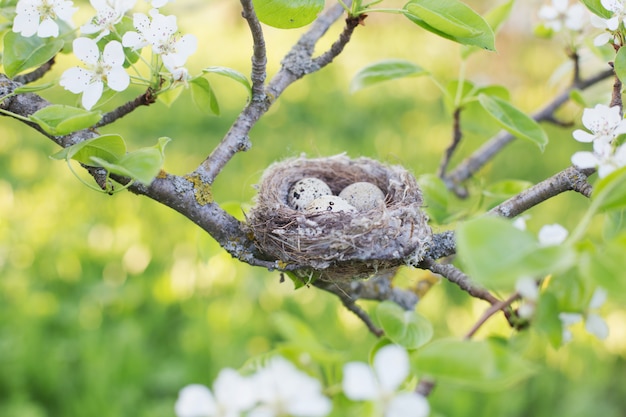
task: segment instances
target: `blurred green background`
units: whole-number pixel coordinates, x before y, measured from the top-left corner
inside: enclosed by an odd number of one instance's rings
[[[352,314],[344,310],[336,298],[311,287],[294,291],[290,282],[279,283],[279,274],[237,263],[201,230],[178,214],[147,199],[124,192],[110,197],[83,187],[63,163],[48,158],[59,149],[39,134],[6,117],[0,127],[0,417],[78,416],[171,416],[178,389],[189,383],[210,384],[221,367],[240,367],[248,358],[271,351],[283,338],[273,318],[284,311],[310,324],[322,342],[354,359],[364,360],[375,339]],[[234,157],[213,186],[216,200],[237,213],[251,204],[255,184],[268,163],[296,155],[323,156],[344,152],[404,165],[418,176],[434,173],[451,136],[451,118],[434,83],[425,77],[394,81],[350,95],[347,87],[352,76],[365,65],[385,58],[405,58],[422,65],[444,84],[458,76],[458,46],[424,32],[399,16],[371,15],[333,65],[292,85],[251,132],[252,150]],[[542,367],[537,377],[504,392],[484,394],[438,385],[431,398],[434,416],[619,416],[626,410],[626,388],[622,382],[626,371],[626,311],[609,304],[605,316],[612,331],[608,341],[599,342],[578,331],[574,342],[558,350],[540,350],[532,356]],[[501,84],[510,89],[511,101],[530,112],[547,103],[566,82],[569,72],[560,77],[557,70],[567,59],[561,42],[534,39],[530,33],[540,1],[519,3],[497,42],[498,53],[477,53],[466,65],[467,78],[480,85]],[[185,92],[171,109],[159,103],[130,115],[102,131],[122,133],[132,149],[153,144],[160,135],[174,138],[167,149],[165,169],[179,175],[193,170],[216,145],[245,103],[245,92],[232,81],[209,75],[220,101],[222,116],[213,118],[196,109]],[[249,73],[251,41],[236,1],[179,0],[164,11],[178,14],[180,30],[199,36],[199,50],[188,63],[192,73],[216,64]],[[469,183],[474,193],[470,201],[450,200],[451,211],[470,214],[494,202],[480,197],[479,190],[509,179],[536,182],[568,166],[571,153],[585,147],[571,139],[571,130],[546,126],[551,141],[543,154],[531,143],[516,141]],[[432,286],[417,309],[434,323],[437,337],[460,336],[468,330],[487,305],[473,301],[445,281]],[[588,204],[581,196],[566,193],[530,211],[529,229],[538,230],[542,224],[559,222],[571,230]],[[266,29],[270,77],[277,69],[281,58],[303,31]],[[468,131],[452,165],[462,159],[498,129],[486,119],[467,120]],[[608,81],[584,94],[590,103],[607,103],[611,87]],[[422,271],[404,269],[399,272],[399,285],[415,285],[429,275]],[[477,337],[512,334],[501,318],[495,318]],[[74,104],[77,98],[57,88],[43,94],[48,98]],[[581,108],[569,104],[558,113],[565,121],[580,119]],[[320,51],[334,40],[343,25],[335,24],[320,46]],[[585,75],[605,66],[592,59],[585,62]],[[482,13],[496,3],[473,0],[474,8]],[[73,63],[59,59],[51,80]],[[135,89],[117,103],[141,93]],[[436,232],[448,226],[432,225]]]

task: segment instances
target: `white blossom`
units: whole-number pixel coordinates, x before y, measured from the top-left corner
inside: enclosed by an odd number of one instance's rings
[[[539,241],[542,246],[551,246],[558,245],[564,242],[568,235],[568,231],[564,227],[559,224],[552,224],[550,225],[545,225],[539,230],[538,237]]]
[[[402,347],[395,345],[388,345],[381,348],[375,355],[372,368],[362,362],[349,362],[344,367],[344,378],[342,384],[343,390],[347,398],[356,401],[374,401],[381,410],[384,417],[427,417],[430,411],[430,407],[425,397],[413,392],[397,392],[401,385],[409,375],[409,360],[407,352]]]
[[[573,132],[573,136],[577,141],[584,142],[591,142],[598,139],[604,140],[609,142],[613,140],[620,134],[626,133],[626,121],[622,117],[618,106],[609,107],[598,103],[593,109],[587,107],[583,112],[582,123],[591,133],[578,129]]]
[[[116,24],[120,22],[125,13],[132,9],[134,7],[136,0],[90,0],[90,2],[96,11],[96,16],[92,18],[90,22],[82,26],[81,29],[82,33],[89,34],[99,33],[96,41],[110,34]]]
[[[299,370],[290,362],[281,357],[272,357],[267,365],[252,377],[257,398],[258,405],[249,412],[248,417],[276,417],[288,415],[294,417],[323,417],[331,412],[331,401],[323,395],[321,383],[316,379]]]
[[[71,1],[63,0],[18,0],[16,7],[16,15],[13,24],[13,31],[25,37],[29,37],[35,34],[39,37],[43,38],[48,37],[57,37],[59,34],[59,26],[56,20],[61,20],[66,22],[72,27],[71,19],[73,15],[77,10]]]
[[[235,370],[227,368],[221,371],[213,385],[214,393],[208,388],[202,385],[194,384],[187,386],[181,390],[175,405],[175,412],[178,417],[237,417],[254,405],[256,397],[250,378],[241,377]]]
[[[185,73],[181,69],[185,64],[189,56],[195,52],[197,48],[197,40],[194,35],[188,34],[179,37],[177,34],[178,29],[175,16],[165,16],[159,13],[157,9],[150,10],[150,17],[140,13],[133,14],[133,22],[137,32],[131,31],[124,34],[122,41],[123,45],[135,49],[139,49],[147,46],[151,46],[154,53],[161,56],[164,66],[171,72],[179,77]]]
[[[584,26],[587,15],[586,9],[580,4],[569,5],[569,0],[552,0],[552,5],[545,5],[541,7],[538,14],[541,19],[544,20],[544,25],[556,32],[562,31],[563,27],[573,31],[580,31]]]
[[[539,298],[539,288],[536,280],[530,277],[522,277],[516,281],[515,289],[522,298],[524,300],[518,309],[518,315],[523,318],[529,319],[533,316],[537,302]]]
[[[612,14],[610,18],[604,19],[596,15],[591,15],[591,24],[595,27],[605,30],[605,32],[597,36],[593,41],[594,45],[599,46],[603,45],[610,41],[613,37],[613,32],[617,31],[621,23],[626,22],[626,5],[623,0],[601,0],[601,5]]]
[[[559,314],[559,317],[564,327],[563,334],[563,338],[564,342],[568,342],[572,337],[568,327],[580,322],[580,321],[584,320],[585,324],[585,329],[591,334],[602,340],[607,338],[609,333],[609,328],[603,318],[594,312],[602,306],[606,300],[607,296],[607,292],[602,288],[598,287],[593,294],[585,312],[579,313],[564,312]]]
[[[594,152],[583,151],[577,152],[572,156],[571,160],[574,165],[580,168],[598,168],[598,177],[603,178],[612,172],[622,167],[626,166],[626,143],[614,150],[611,144],[601,141],[594,141]]]
[[[150,2],[152,7],[156,9],[160,8],[171,2],[175,1],[173,0],[145,0],[149,2]]]
[[[105,84],[110,88],[118,92],[126,89],[131,79],[122,66],[125,59],[122,45],[117,41],[108,42],[101,55],[95,40],[82,37],[74,40],[73,45],[74,54],[85,64],[87,68],[75,67],[70,68],[63,73],[60,80],[60,85],[75,94],[82,93],[82,105],[88,110],[92,108],[101,97]]]

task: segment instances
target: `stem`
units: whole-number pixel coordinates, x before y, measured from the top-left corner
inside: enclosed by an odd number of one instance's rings
[[[487,320],[499,311],[509,306],[516,300],[520,298],[520,295],[516,292],[505,300],[499,301],[488,308],[478,321],[476,322],[464,337],[465,341],[471,339],[474,335]]]

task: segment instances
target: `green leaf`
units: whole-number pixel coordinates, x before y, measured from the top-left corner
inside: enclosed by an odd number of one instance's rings
[[[96,157],[111,162],[119,161],[126,153],[126,145],[124,140],[121,136],[114,134],[109,134],[80,142],[74,145],[70,146],[51,156],[54,159],[73,159],[86,165],[95,166],[92,157]]]
[[[325,4],[325,0],[253,0],[253,5],[259,21],[270,26],[283,29],[296,28],[304,26],[314,21],[323,9]]]
[[[163,137],[158,139],[158,144],[152,147],[144,148],[128,153],[115,162],[110,162],[98,157],[92,156],[91,160],[111,173],[134,179],[146,185],[150,184],[160,171],[164,160],[164,146],[172,139]]]
[[[219,115],[220,111],[218,102],[214,92],[211,87],[209,82],[201,76],[190,81],[192,100],[200,110],[208,114]]]
[[[514,4],[514,0],[510,0],[497,6],[490,10],[483,16],[485,20],[489,25],[492,29],[495,34],[504,22],[509,16]],[[472,46],[466,46],[462,49],[461,54],[462,58],[465,59],[469,56],[475,52],[479,50],[479,48]]]
[[[548,138],[546,133],[536,121],[506,101],[499,98],[487,95],[483,93],[478,96],[481,106],[493,117],[500,123],[502,127],[516,137],[529,140],[534,143],[543,151],[548,142]]]
[[[34,85],[32,84],[28,84],[17,87],[14,91],[15,94],[18,94],[31,93],[44,90],[52,87],[56,85],[56,83],[52,82],[47,83]]]
[[[620,48],[617,52],[614,61],[614,69],[617,76],[622,83],[626,82],[626,51],[624,48]]]
[[[523,261],[528,254],[538,248],[538,243],[534,236],[528,232],[517,229],[509,221],[494,217],[483,217],[470,220],[462,224],[457,231],[457,252],[469,275],[478,282],[489,287],[511,289],[516,281],[523,271]]]
[[[535,236],[526,231],[515,228],[510,221],[501,218],[491,217],[482,217],[467,221],[460,226],[457,231],[457,251],[462,263],[466,268],[467,273],[477,282],[487,287],[499,289],[512,290],[517,279],[522,276],[540,276],[562,271],[571,267],[576,261],[575,251],[568,245],[548,246],[541,246]]]
[[[605,177],[598,179],[594,185],[592,195],[592,200],[598,205],[597,210],[602,211],[623,210],[626,206],[626,166],[611,173]]]
[[[436,222],[438,224],[443,224],[449,216],[448,208],[449,202],[449,192],[443,180],[436,175],[432,174],[421,175],[418,181],[423,194],[424,202],[424,208],[431,220]]]
[[[558,316],[560,312],[557,299],[554,295],[548,292],[544,292],[540,297],[537,304],[533,320],[535,329],[546,336],[554,348],[558,348],[561,344],[562,340],[563,328],[562,323]]]
[[[411,0],[404,6],[404,14],[407,18],[423,28],[444,38],[466,45],[472,45],[495,52],[495,37],[493,31],[487,22],[467,5],[457,0]]]
[[[406,311],[396,304],[390,301],[384,301],[377,306],[376,315],[385,334],[391,341],[408,349],[415,349],[425,344],[432,338],[433,330],[431,323],[424,317],[413,311]]]
[[[49,134],[57,136],[66,135],[73,132],[91,127],[99,121],[102,117],[100,112],[94,112],[79,108],[63,105],[50,105],[39,110],[29,117],[32,121],[36,123]]]
[[[571,100],[576,103],[582,107],[588,107],[587,103],[584,97],[581,92],[581,90],[576,89],[572,89],[569,95]]]
[[[518,353],[505,344],[492,340],[475,342],[441,339],[423,347],[412,354],[412,365],[419,375],[432,378],[441,384],[449,384],[462,387],[466,389],[482,391],[500,391],[508,388],[532,375],[535,371],[535,366],[530,362],[520,357]]]
[[[3,65],[6,73],[11,79],[19,73],[28,69],[38,67],[51,59],[63,48],[64,44],[62,40],[55,38],[41,38],[37,36],[33,36],[26,38],[15,32],[9,31],[4,35]]]
[[[601,0],[581,0],[582,2],[591,12],[604,19],[608,19],[612,16],[612,12],[608,10],[601,4]]]
[[[212,73],[221,75],[229,78],[236,81],[245,87],[250,97],[252,94],[251,86],[249,81],[244,75],[237,71],[233,69],[225,67],[217,66],[213,66],[202,69],[202,71],[206,73]]]
[[[391,59],[378,62],[367,66],[361,69],[353,78],[350,85],[350,92],[353,93],[366,87],[386,81],[400,78],[417,76],[429,73],[421,67],[409,61],[398,59]]]
[[[612,239],[603,246],[599,247],[585,255],[579,265],[581,275],[588,277],[593,280],[593,283],[606,289],[617,301],[626,302],[626,280],[619,278],[623,277],[626,266],[626,259],[623,254],[626,253],[626,234],[624,232]]]

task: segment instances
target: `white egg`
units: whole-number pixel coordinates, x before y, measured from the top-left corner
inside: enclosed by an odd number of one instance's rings
[[[333,194],[329,186],[323,181],[317,178],[311,177],[306,177],[294,183],[290,189],[288,196],[288,202],[290,207],[296,210],[304,210],[311,202],[320,197]]]
[[[351,205],[341,198],[337,196],[331,195],[326,195],[318,198],[314,200],[306,207],[305,212],[311,214],[315,213],[330,212],[338,212],[353,213],[357,212],[356,208]]]
[[[385,202],[385,195],[381,189],[372,183],[368,182],[356,182],[344,188],[339,195],[343,199],[353,206],[359,211],[367,211],[380,206]]]

